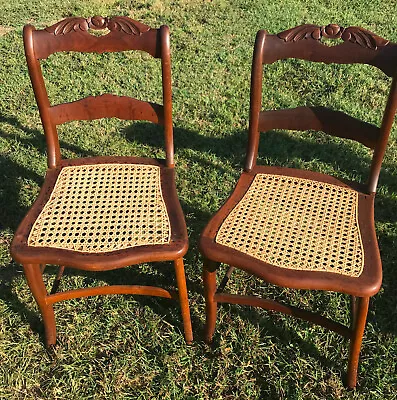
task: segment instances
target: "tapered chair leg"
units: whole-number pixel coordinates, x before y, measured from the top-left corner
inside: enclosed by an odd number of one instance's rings
[[[190,313],[185,275],[183,259],[181,258],[174,261],[175,270],[178,289],[179,294],[179,298],[182,316],[184,328],[185,341],[189,344],[192,343],[193,339],[192,327]]]
[[[205,298],[206,306],[206,323],[204,331],[204,338],[207,343],[211,343],[212,339],[215,329],[217,314],[217,304],[214,300],[214,296],[217,288],[216,283],[216,270],[219,264],[209,260],[204,260],[203,271],[204,294]]]
[[[357,383],[357,376],[359,357],[366,322],[368,310],[369,302],[369,297],[362,298],[355,298],[355,316],[353,319],[353,334],[350,343],[349,360],[348,364],[347,377],[347,386],[350,388],[354,388]]]
[[[24,267],[24,271],[28,284],[33,295],[39,307],[42,317],[44,325],[45,331],[45,342],[47,347],[55,345],[56,341],[56,331],[55,316],[52,304],[47,304],[46,299],[48,293],[44,284],[41,271],[41,266],[37,264],[27,264],[22,267]]]
[[[354,328],[356,322],[357,306],[356,301],[356,297],[354,296],[349,296],[351,297],[350,302],[350,309],[351,323],[351,327]]]

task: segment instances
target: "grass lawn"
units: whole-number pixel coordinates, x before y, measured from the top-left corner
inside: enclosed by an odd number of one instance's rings
[[[259,0],[135,0],[0,0],[0,336],[0,399],[11,399],[138,399],[397,399],[397,153],[396,128],[392,133],[381,176],[375,208],[376,225],[384,266],[384,278],[382,290],[372,299],[359,370],[359,385],[355,391],[345,391],[341,379],[347,364],[347,340],[308,323],[258,309],[229,305],[221,306],[213,347],[202,342],[204,315],[200,258],[197,248],[199,234],[212,214],[219,208],[233,188],[241,170],[246,146],[249,99],[249,81],[253,44],[257,30],[263,28],[275,33],[302,23],[356,25],[369,29],[390,40],[397,41],[397,4],[395,0],[327,0]],[[195,341],[191,347],[184,344],[179,307],[173,301],[135,296],[102,296],[64,302],[55,305],[58,333],[57,357],[49,357],[44,348],[42,323],[20,266],[11,261],[9,247],[15,229],[38,194],[46,168],[45,142],[23,55],[22,28],[26,22],[41,28],[68,16],[127,15],[155,27],[170,25],[171,33],[177,188],[186,217],[190,239],[190,249],[185,259]],[[264,109],[322,103],[374,123],[379,123],[390,81],[373,68],[322,65],[314,66],[299,62],[283,62],[265,68],[263,98]],[[43,65],[51,100],[55,103],[107,92],[124,94],[151,101],[160,101],[159,63],[147,56],[131,52],[126,59],[118,54],[51,56]],[[309,168],[343,178],[365,180],[371,153],[361,145],[309,132],[271,132],[261,137],[260,160],[262,164]],[[59,128],[64,157],[111,155],[163,156],[161,130],[144,123],[109,120],[64,124]],[[344,323],[348,322],[348,297],[342,294],[295,291],[262,284],[242,273],[236,273],[230,285],[232,292],[260,294],[319,311]],[[125,282],[162,283],[165,287],[175,285],[172,264],[147,265],[98,274],[68,271],[60,288]],[[44,276],[50,281],[57,270],[49,266]]]

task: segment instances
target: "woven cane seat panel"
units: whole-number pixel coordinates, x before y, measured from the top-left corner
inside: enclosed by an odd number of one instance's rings
[[[267,174],[257,174],[244,196],[222,223],[215,239],[216,242],[278,267],[296,270],[323,271],[354,277],[361,276],[364,264],[364,253],[358,221],[358,193],[347,188],[311,180],[293,177]]]
[[[35,222],[28,238],[28,245],[38,247],[50,247],[92,253],[107,252],[144,245],[166,244],[170,242],[170,224],[160,185],[160,167],[151,165],[133,164],[99,164],[64,167],[59,175],[50,198]]]

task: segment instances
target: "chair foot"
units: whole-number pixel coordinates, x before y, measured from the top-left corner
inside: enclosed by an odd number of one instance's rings
[[[45,343],[47,348],[48,348],[56,344],[56,327],[54,310],[52,304],[48,304],[46,301],[48,294],[43,281],[40,265],[36,264],[27,264],[23,266],[25,275],[30,289],[39,307],[42,317],[45,330]]]
[[[48,355],[51,360],[52,361],[56,361],[58,359],[55,348],[57,347],[54,345],[48,345],[50,346],[46,346],[46,351]]]
[[[369,297],[362,298],[355,298],[355,306],[354,308],[355,314],[353,319],[354,323],[353,325],[352,323],[353,333],[350,343],[349,357],[347,373],[346,384],[348,388],[352,389],[356,386],[357,382],[357,377],[359,358],[360,351],[367,317],[369,302]]]
[[[216,292],[216,270],[220,263],[215,263],[209,260],[204,260],[203,269],[203,273],[204,291],[206,306],[206,322],[204,330],[204,339],[206,343],[211,344],[213,336],[215,330],[217,314],[217,304],[214,300],[214,296]]]
[[[193,340],[192,326],[191,321],[186,282],[184,267],[183,259],[181,258],[174,261],[174,265],[175,269],[177,283],[181,310],[183,322],[185,340],[187,344],[191,344]]]

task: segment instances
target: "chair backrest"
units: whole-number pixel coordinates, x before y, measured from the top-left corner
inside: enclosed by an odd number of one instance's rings
[[[327,26],[301,25],[275,35],[271,35],[262,30],[257,33],[252,64],[250,110],[249,133],[245,170],[249,171],[255,166],[258,151],[259,133],[273,129],[304,130],[316,130],[323,131],[331,135],[355,140],[374,150],[367,188],[368,192],[375,192],[382,162],[397,107],[397,44],[392,43],[363,28],[355,27],[345,28],[332,24]],[[292,109],[261,111],[263,64],[270,64],[278,60],[292,58],[316,62],[344,64],[360,63],[373,65],[393,79],[382,121],[381,128],[352,117],[342,112],[333,110],[323,107],[300,107]],[[333,46],[328,46],[321,42],[321,38],[332,39],[341,39],[343,43]]]
[[[162,26],[158,29],[153,29],[128,17],[118,16],[111,18],[96,16],[91,18],[70,17],[42,30],[36,30],[32,25],[25,25],[23,33],[25,51],[29,72],[45,133],[48,153],[48,166],[53,169],[59,165],[61,156],[57,129],[57,125],[74,120],[89,120],[114,117],[129,120],[146,120],[163,125],[165,134],[166,165],[172,167],[174,163],[172,115],[170,51],[169,30],[168,26]],[[162,73],[163,105],[141,101],[130,97],[107,94],[100,96],[92,96],[69,103],[65,103],[51,106],[48,97],[39,61],[56,52],[72,51],[101,53],[125,51],[126,50],[139,50],[147,52],[153,57],[161,59]],[[91,30],[102,30],[107,29],[109,33],[101,36],[90,34]]]

